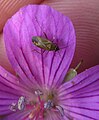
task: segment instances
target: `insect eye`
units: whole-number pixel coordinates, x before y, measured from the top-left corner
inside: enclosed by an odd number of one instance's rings
[[[34,40],[33,43],[36,43]]]
[[[59,49],[59,47],[56,47],[56,51],[60,50]]]
[[[36,41],[32,42],[36,45],[39,43]]]

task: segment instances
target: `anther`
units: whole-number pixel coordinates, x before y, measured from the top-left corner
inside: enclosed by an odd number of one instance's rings
[[[39,102],[41,103],[41,97],[40,96],[44,94],[42,93],[39,89],[35,91],[35,95],[39,96],[38,97]]]
[[[26,98],[23,96],[21,96],[18,101],[17,103],[12,103],[10,107],[10,110],[13,111],[20,110],[24,110],[26,106]]]
[[[44,94],[42,93],[39,89],[35,91],[35,95],[40,96]]]
[[[12,103],[10,107],[11,112],[12,111],[16,111],[17,109],[17,104],[16,103]]]
[[[26,98],[22,96],[21,96],[18,101],[18,109],[20,110],[24,110],[24,109],[26,105]]]
[[[44,107],[46,109],[51,109],[54,105],[52,101],[51,100],[47,100],[49,101],[45,102]]]
[[[60,112],[61,116],[64,116],[64,109],[60,106],[56,106],[56,109]]]

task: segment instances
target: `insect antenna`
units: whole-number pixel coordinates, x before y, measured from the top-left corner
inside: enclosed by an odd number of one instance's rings
[[[48,36],[47,35],[44,31],[44,30],[38,21],[37,17],[35,15],[35,19],[42,32],[44,36],[44,38],[49,40]],[[46,56],[46,55],[50,52],[42,49],[41,48],[41,53],[42,55],[45,51],[46,53],[45,58]]]
[[[47,34],[46,34],[41,26],[38,21],[37,17],[35,15],[35,19],[41,30],[46,38],[48,39],[48,38]]]

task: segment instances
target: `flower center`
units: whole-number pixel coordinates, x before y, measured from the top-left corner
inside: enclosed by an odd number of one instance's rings
[[[42,119],[46,117],[47,113],[47,111],[52,110],[56,112],[60,112],[58,113],[62,116],[64,115],[64,111],[62,107],[56,104],[54,99],[55,95],[51,92],[50,93],[46,93],[46,98],[44,95],[42,91],[38,90],[35,91],[35,96],[37,101],[31,100],[28,101],[26,98],[27,97],[22,96],[20,97],[17,103],[12,103],[10,107],[10,110],[13,111],[20,110],[18,111],[26,110],[30,111],[29,115],[27,116],[30,120],[39,118],[41,119],[42,117]]]

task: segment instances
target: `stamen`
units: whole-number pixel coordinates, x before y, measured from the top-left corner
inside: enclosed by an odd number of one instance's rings
[[[44,94],[39,90],[36,90],[35,93],[36,96],[37,94],[39,102],[41,103],[41,97],[40,96]]]
[[[42,93],[39,89],[35,91],[35,95],[39,96],[44,94]]]
[[[16,103],[12,103],[10,107],[11,112],[12,111],[16,111],[17,109],[17,104]]]
[[[52,101],[51,100],[47,100],[49,101],[45,102],[44,107],[46,109],[51,109],[54,105]]]
[[[18,101],[18,109],[20,110],[24,110],[24,109],[26,105],[26,98],[22,96],[21,96]]]
[[[20,110],[24,110],[26,106],[26,98],[23,96],[21,96],[18,101],[17,103],[12,103],[10,107],[10,110],[13,111]]]
[[[60,112],[61,116],[64,116],[64,109],[60,106],[56,106],[57,110]]]

